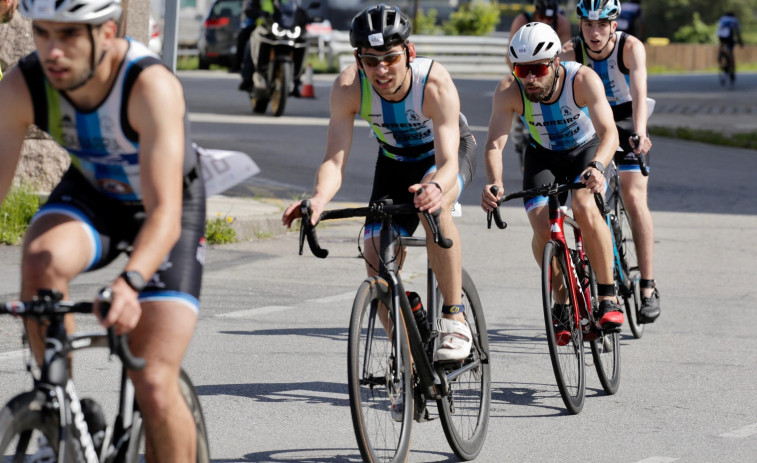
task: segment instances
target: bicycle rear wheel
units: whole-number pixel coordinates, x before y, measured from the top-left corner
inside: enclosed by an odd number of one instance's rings
[[[621,197],[615,202],[615,215],[618,222],[616,241],[620,259],[623,276],[619,289],[626,310],[629,326],[634,337],[639,340],[643,335],[645,325],[639,322],[641,309],[639,288],[640,272],[635,244],[633,237],[630,218]]]
[[[179,384],[182,395],[189,408],[196,426],[197,454],[197,463],[210,463],[210,458],[207,431],[203,413],[197,393],[187,373],[182,368],[180,371]],[[129,446],[124,460],[128,463],[137,463],[144,462],[145,445],[144,428],[141,414],[135,402],[135,409],[133,417],[133,422],[130,433]]]
[[[391,336],[382,325],[378,306],[391,307],[391,290],[383,278],[373,277],[365,280],[359,288],[354,301],[351,318],[348,345],[348,381],[350,404],[354,430],[363,460],[369,462],[405,462],[408,455],[414,407],[413,402],[411,365],[404,320],[393,320],[394,327],[401,330],[399,350],[394,348]]]
[[[467,272],[463,269],[462,288],[462,302],[465,306],[465,316],[474,338],[470,356],[460,365],[452,367],[442,366],[442,370],[446,375],[460,368],[472,367],[449,382],[449,394],[437,401],[441,422],[448,442],[456,455],[463,460],[472,460],[479,454],[485,441],[488,425],[491,393],[488,334],[483,309],[475,285]],[[437,287],[437,300],[440,304],[436,314],[441,314],[442,297],[441,292]]]
[[[17,396],[8,403],[0,412],[0,460],[5,461],[20,462],[31,461],[32,456],[42,458],[42,451],[37,454],[39,449],[38,444],[42,437],[49,447],[45,451],[45,456],[56,461],[75,461],[74,451],[66,451],[66,458],[59,454],[60,419],[57,413],[46,401],[46,394],[38,389]],[[7,458],[12,456],[12,460]]]
[[[590,345],[595,367],[601,384],[603,388],[608,395],[612,395],[617,392],[620,382],[620,374],[621,368],[620,355],[619,332],[605,333],[596,337],[590,341]],[[592,302],[592,306],[598,305],[598,299],[596,281],[596,277],[590,265],[588,263],[585,268],[590,280],[590,287]]]
[[[560,245],[553,240],[545,245],[542,262],[542,295],[546,330],[551,362],[562,400],[570,413],[577,414],[582,410],[585,397],[585,375],[584,354],[582,330],[575,320],[574,311],[577,303],[570,294],[569,269]],[[555,301],[555,296],[561,297]]]

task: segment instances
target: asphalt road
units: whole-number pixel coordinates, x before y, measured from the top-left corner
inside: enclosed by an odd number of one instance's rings
[[[464,198],[463,215],[458,221],[464,252],[464,263],[477,285],[486,312],[493,364],[491,421],[487,440],[478,462],[752,462],[757,456],[757,342],[752,331],[757,324],[753,269],[757,156],[751,151],[656,139],[650,199],[656,230],[656,276],[662,296],[663,316],[637,341],[624,326],[622,342],[622,378],[619,393],[606,397],[592,369],[587,369],[588,396],[582,414],[567,415],[555,385],[544,337],[538,268],[530,254],[530,230],[522,207],[506,207],[507,231],[486,230],[484,214],[477,206],[478,188],[472,188]],[[337,462],[360,461],[350,418],[346,382],[346,345],[351,299],[363,276],[363,264],[357,257],[359,222],[349,221],[320,229],[321,243],[332,252],[326,260],[297,255],[297,236],[293,233],[264,240],[210,248],[202,292],[203,305],[195,336],[184,363],[198,387],[209,430],[212,456],[217,462]],[[227,122],[195,122],[193,127],[210,147],[245,148],[262,165],[261,182],[250,189],[285,194],[309,190],[314,170],[323,155],[325,89],[319,86],[316,101],[293,100],[291,114],[309,118],[270,125]],[[113,412],[118,364],[107,361],[105,352],[86,352],[75,358],[75,377],[82,396],[93,396]],[[0,326],[0,404],[32,385],[23,363],[18,322],[8,317]],[[186,85],[193,115],[246,116],[247,107],[231,105],[235,81],[223,77],[212,82],[229,87],[217,93],[215,107],[210,106],[203,76]],[[437,419],[414,427],[410,462],[455,462]],[[374,147],[354,152],[341,200],[365,199]],[[0,246],[0,299],[14,298],[18,287],[19,248]],[[88,298],[122,268],[117,265],[78,278],[71,287],[72,298]],[[423,287],[424,254],[414,250],[403,275],[410,289]],[[507,155],[506,188],[517,189],[516,159]],[[472,125],[485,125],[485,110],[472,111]],[[91,318],[78,318],[82,330],[97,329]],[[483,96],[490,83],[471,83]]]

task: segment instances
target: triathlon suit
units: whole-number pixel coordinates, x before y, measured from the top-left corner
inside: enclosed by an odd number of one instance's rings
[[[34,108],[34,123],[70,153],[71,165],[33,220],[49,214],[63,215],[80,222],[89,236],[91,247],[87,271],[102,267],[114,260],[122,252],[129,251],[145,219],[140,182],[139,149],[138,135],[129,124],[127,110],[130,92],[141,71],[152,65],[162,65],[161,60],[141,43],[128,39],[129,47],[110,92],[97,108],[87,112],[77,109],[64,93],[53,88],[46,79],[36,52],[21,59],[19,65],[31,94]],[[197,312],[199,308],[199,295],[205,251],[205,194],[197,155],[189,138],[189,123],[185,114],[185,150],[183,172],[184,184],[180,238],[139,296],[140,301],[172,300],[180,302]]]
[[[407,187],[420,182],[427,174],[436,171],[433,121],[423,114],[422,107],[426,82],[434,61],[427,58],[417,57],[410,65],[412,75],[410,90],[403,100],[396,102],[387,101],[377,94],[363,72],[359,70],[361,85],[361,105],[360,116],[368,122],[379,145],[371,202],[384,198],[390,198],[394,204],[410,203],[414,199]],[[476,143],[464,117],[460,114],[459,172],[457,178],[459,193],[471,181],[476,168]],[[408,236],[413,234],[419,223],[418,215],[401,215],[394,220],[399,227],[398,233]],[[381,224],[366,222],[366,239],[377,233]]]
[[[589,115],[588,108],[579,106],[575,101],[573,87],[575,77],[581,66],[578,62],[567,61],[560,64],[560,68],[565,74],[565,79],[557,100],[550,104],[531,102],[526,96],[523,84],[517,76],[515,78],[521,90],[524,112],[518,115],[529,129],[530,137],[524,159],[523,189],[528,189],[554,182],[571,182],[578,181],[580,175],[595,156],[599,141]],[[523,198],[527,212],[547,204],[547,196],[540,196],[532,198]]]
[[[638,157],[630,145],[629,139],[635,132],[633,117],[632,100],[630,82],[630,70],[624,65],[623,52],[624,46],[629,35],[624,32],[615,31],[616,40],[614,48],[607,58],[595,61],[589,57],[582,39],[578,36],[572,39],[577,61],[593,69],[599,76],[604,84],[606,96],[611,106],[619,134],[619,144],[623,151],[618,151],[614,156],[615,163],[621,172],[641,172],[638,163]]]
[[[720,41],[721,45],[726,47],[729,51],[733,51],[736,41],[736,32],[740,29],[738,20],[733,16],[724,16],[719,19],[717,30],[717,34]]]

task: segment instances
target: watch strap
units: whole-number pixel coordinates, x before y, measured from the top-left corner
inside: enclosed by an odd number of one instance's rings
[[[603,164],[598,161],[593,161],[589,163],[588,167],[593,167],[598,170],[601,174],[604,174],[605,170],[605,168]]]

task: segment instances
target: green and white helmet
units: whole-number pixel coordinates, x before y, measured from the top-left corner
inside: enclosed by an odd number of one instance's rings
[[[18,7],[21,13],[29,19],[47,21],[96,25],[102,24],[111,19],[117,21],[120,17],[122,11],[121,0],[20,0]]]

